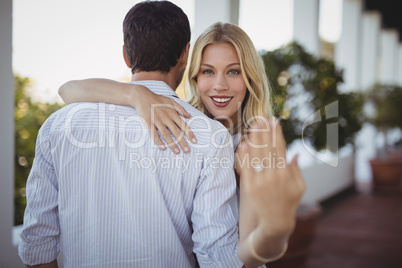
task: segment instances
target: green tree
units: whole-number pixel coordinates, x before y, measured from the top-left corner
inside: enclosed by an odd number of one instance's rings
[[[36,137],[41,126],[48,117],[51,114],[62,107],[62,105],[55,103],[49,103],[33,102],[31,98],[27,93],[27,89],[31,83],[29,78],[16,75],[14,76],[15,88],[15,155],[14,157],[15,173],[14,202],[15,206],[14,226],[22,224],[24,211],[26,206],[25,187],[28,176],[33,163],[35,153]]]

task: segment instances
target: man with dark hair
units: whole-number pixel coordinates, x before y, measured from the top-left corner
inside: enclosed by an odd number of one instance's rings
[[[152,3],[143,3],[133,7],[127,14],[123,23],[123,28],[125,49],[126,55],[133,73],[138,72],[160,71],[165,73],[169,72],[171,67],[175,66],[182,53],[184,48],[189,44],[191,35],[190,28],[187,16],[173,4],[168,2],[154,2]]]
[[[233,167],[233,152],[228,131],[218,122],[210,119],[178,97],[174,90],[181,80],[186,66],[189,49],[190,29],[187,17],[179,7],[167,1],[146,1],[135,5],[124,18],[124,57],[127,64],[132,70],[132,83],[144,85],[155,93],[173,98],[191,114],[191,127],[197,138],[197,142],[188,154],[175,154],[169,150],[159,150],[134,108],[106,103],[76,103],[68,105],[51,115],[42,126],[37,139],[35,160],[27,182],[27,204],[19,249],[19,255],[27,267],[57,267],[57,256],[62,248],[64,268],[94,267],[196,267],[197,261],[201,267],[242,267],[237,255],[238,239],[237,219],[236,188]]]

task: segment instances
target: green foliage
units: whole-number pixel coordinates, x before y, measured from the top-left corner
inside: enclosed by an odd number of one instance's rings
[[[306,52],[301,45],[296,42],[292,42],[274,51],[265,52],[261,55],[265,66],[267,76],[271,83],[273,90],[275,113],[276,116],[281,118],[284,135],[288,144],[297,139],[303,138],[309,140],[316,150],[326,149],[326,126],[330,123],[339,123],[339,137],[338,144],[340,148],[348,144],[354,144],[354,136],[361,129],[363,121],[363,109],[364,99],[362,93],[341,93],[338,89],[339,83],[343,83],[343,74],[342,70],[337,69],[333,62],[323,58],[316,58],[312,55]],[[334,118],[326,118],[326,106],[337,101],[338,101],[338,117]],[[309,116],[315,113],[316,111],[320,111],[321,117],[320,121],[309,125],[305,129],[303,126]]]
[[[394,128],[402,128],[402,110],[401,106],[402,102],[402,87],[391,85],[385,85],[377,84],[369,90],[367,95],[367,99],[369,103],[373,106],[374,110],[373,115],[368,117],[367,121],[371,123],[380,130],[388,130]]]
[[[366,97],[367,98],[369,107],[372,108],[367,114],[366,121],[376,127],[378,131],[382,134],[385,140],[385,144],[384,148],[378,148],[377,157],[387,157],[390,150],[390,145],[388,139],[388,131],[397,128],[402,129],[402,110],[401,106],[402,102],[402,87],[394,85],[376,84],[367,92]]]
[[[26,205],[25,190],[26,181],[33,163],[35,152],[36,139],[39,129],[50,114],[61,108],[61,105],[56,103],[52,104],[47,103],[33,102],[31,98],[27,93],[27,88],[30,84],[29,78],[18,76],[20,75],[14,75],[15,89],[15,154],[14,158],[15,172],[15,184],[14,193],[15,213],[14,224],[17,225],[22,224],[24,210]]]

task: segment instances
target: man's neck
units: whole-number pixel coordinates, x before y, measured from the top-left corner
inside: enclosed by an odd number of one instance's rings
[[[157,71],[152,71],[150,72],[138,72],[133,74],[132,77],[131,81],[137,81],[152,80],[165,82],[166,84],[174,90],[176,90],[177,84],[177,76],[170,72],[168,73],[164,73]]]

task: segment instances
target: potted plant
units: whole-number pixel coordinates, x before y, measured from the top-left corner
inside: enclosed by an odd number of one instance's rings
[[[267,52],[261,55],[264,63],[267,76],[271,83],[273,90],[275,114],[280,119],[287,145],[303,137],[317,152],[323,149],[336,150],[349,144],[354,145],[354,137],[361,128],[363,123],[362,119],[364,99],[362,93],[341,93],[338,89],[339,83],[343,82],[343,71],[336,68],[334,62],[323,58],[317,58],[305,51],[303,47],[296,42],[292,42],[276,50]],[[322,207],[317,203],[301,203],[297,211],[295,228],[289,240],[288,251],[282,258],[269,264],[269,267],[303,267],[308,257],[310,246],[314,240],[316,226]],[[338,133],[337,148],[331,147],[327,145],[326,125],[331,123],[339,123]],[[314,114],[318,110],[323,120],[311,124],[306,128],[304,123],[308,115]],[[327,116],[327,106],[336,102],[338,108],[336,117]]]
[[[401,106],[402,102],[402,87],[391,85],[376,84],[368,91],[367,96],[369,112],[368,111],[367,121],[377,128],[378,134],[383,137],[384,143],[382,147],[377,149],[376,156],[369,161],[372,172],[372,178],[374,189],[397,189],[400,183],[402,172],[402,153],[397,151],[393,146],[389,140],[389,133],[396,128],[402,129],[402,110]]]
[[[339,91],[338,87],[343,81],[343,71],[335,67],[334,62],[323,58],[317,58],[305,51],[303,47],[296,42],[292,42],[274,51],[263,53],[262,58],[265,65],[266,73],[272,85],[274,99],[275,115],[281,119],[282,126],[286,141],[289,144],[298,139],[302,138],[309,140],[314,149],[318,151],[324,149],[332,149],[327,147],[325,126],[329,123],[334,122],[339,123],[339,131],[338,148],[333,149],[340,149],[348,144],[354,145],[355,136],[360,130],[364,121],[363,109],[364,99],[364,94],[357,92],[343,93]],[[307,116],[320,110],[321,118],[326,119],[310,125],[306,128],[302,128]],[[330,104],[338,101],[338,117],[326,117],[327,112],[325,108]]]

